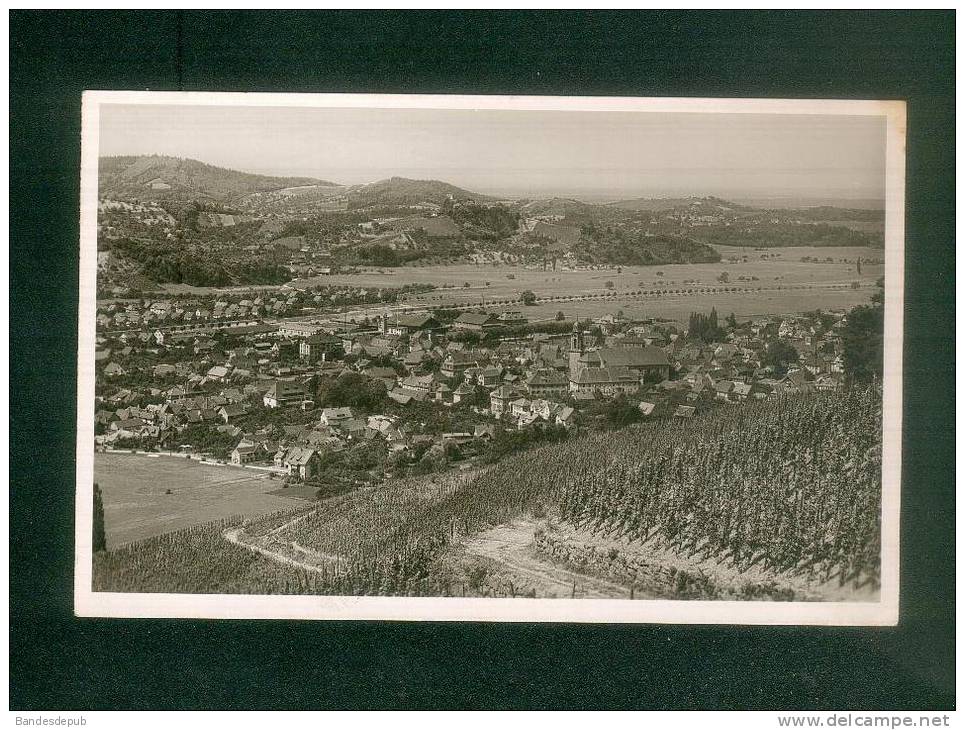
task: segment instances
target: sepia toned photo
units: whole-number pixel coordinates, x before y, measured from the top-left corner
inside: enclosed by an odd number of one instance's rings
[[[900,495],[905,106],[898,102],[857,101],[87,92],[83,124],[75,611],[84,616],[887,625],[897,623]]]

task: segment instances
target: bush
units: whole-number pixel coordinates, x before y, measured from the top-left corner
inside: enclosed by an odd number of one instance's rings
[[[484,584],[488,576],[488,571],[484,567],[476,565],[471,568],[467,576],[467,582],[469,587],[478,591]]]

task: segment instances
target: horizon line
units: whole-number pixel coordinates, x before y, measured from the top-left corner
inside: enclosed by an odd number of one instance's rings
[[[395,174],[358,183],[337,182],[331,178],[305,174],[254,172],[207,161],[194,157],[155,152],[143,153],[98,155],[98,160],[108,159],[153,157],[191,161],[214,168],[247,175],[281,179],[296,178],[331,184],[335,187],[350,188],[371,185],[396,179],[423,182],[437,182],[461,188],[468,193],[475,193],[488,197],[501,197],[509,199],[524,199],[536,196],[571,199],[589,204],[593,204],[575,196],[585,195],[609,202],[617,202],[633,200],[700,199],[714,198],[738,203],[751,200],[787,200],[796,198],[807,200],[828,200],[835,199],[853,202],[876,202],[884,206],[886,195],[851,195],[844,193],[783,191],[779,193],[764,191],[754,191],[708,192],[698,193],[691,191],[642,194],[638,191],[626,188],[570,188],[562,187],[533,189],[525,192],[503,188],[489,190],[471,189],[442,177],[410,177],[406,175]],[[819,203],[819,208],[827,203]]]

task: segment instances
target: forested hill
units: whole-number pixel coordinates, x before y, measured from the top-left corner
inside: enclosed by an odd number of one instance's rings
[[[247,173],[214,166],[191,159],[154,155],[150,156],[129,156],[101,157],[99,163],[99,194],[101,198],[165,200],[210,200],[227,202],[248,194],[301,186],[337,187],[337,183],[305,177],[278,177]]]
[[[495,200],[492,197],[469,191],[439,180],[418,180],[400,177],[393,177],[388,179],[356,187],[350,193],[350,207],[355,208],[379,206],[413,205],[424,202],[441,204],[451,196],[454,201],[474,200],[478,202]]]

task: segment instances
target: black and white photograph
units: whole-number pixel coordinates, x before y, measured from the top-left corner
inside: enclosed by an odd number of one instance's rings
[[[84,99],[75,610],[81,615],[883,625],[897,621],[903,259],[904,106],[901,102],[88,92]]]
[[[8,14],[8,277],[8,419],[7,559],[8,719],[12,727],[100,729],[166,724],[260,730],[267,720],[310,730],[344,719],[321,713],[418,711],[420,730],[443,724],[557,726],[568,712],[612,730],[627,728],[944,728],[955,727],[957,581],[956,375],[956,13],[949,9],[460,9],[12,9]]]

